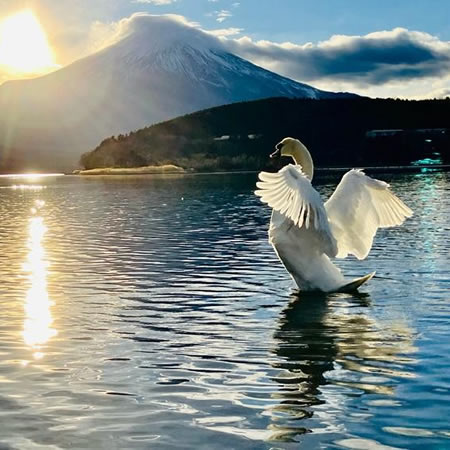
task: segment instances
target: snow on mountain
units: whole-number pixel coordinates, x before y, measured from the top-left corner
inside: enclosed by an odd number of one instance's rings
[[[91,149],[105,137],[134,130],[154,123],[198,110],[233,102],[278,96],[318,98],[340,95],[319,90],[268,71],[226,51],[219,39],[171,16],[136,15],[129,19],[116,42],[100,51],[48,75],[36,79],[5,82],[0,88],[0,107],[3,113],[0,119],[0,142],[3,146],[0,162],[4,167],[13,161],[23,169],[37,167],[42,169],[67,170],[75,165],[81,153]]]

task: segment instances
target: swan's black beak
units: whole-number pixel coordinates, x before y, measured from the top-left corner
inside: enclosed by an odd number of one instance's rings
[[[270,158],[277,158],[281,156],[281,151],[282,145],[283,144],[279,143],[275,146],[276,151],[271,154],[270,153]]]

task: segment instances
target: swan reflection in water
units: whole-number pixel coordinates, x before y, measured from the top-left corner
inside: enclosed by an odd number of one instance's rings
[[[343,432],[343,416],[350,414],[347,404],[352,398],[370,394],[393,396],[397,378],[413,377],[407,366],[415,361],[407,355],[414,352],[412,330],[405,325],[391,322],[382,325],[368,315],[371,299],[367,294],[356,294],[310,295],[293,296],[287,307],[282,311],[274,337],[276,345],[274,351],[277,356],[276,368],[281,370],[274,379],[280,389],[272,395],[279,403],[270,409],[271,423],[269,427],[272,432],[271,440],[291,441],[302,434],[311,432],[318,433]]]
[[[33,351],[33,356],[37,359],[41,358],[43,354],[40,350],[45,343],[57,334],[56,329],[52,328],[53,319],[50,307],[54,305],[49,296],[47,288],[47,276],[48,262],[46,258],[45,249],[43,245],[43,240],[47,229],[44,223],[43,217],[38,216],[34,216],[29,219],[28,253],[26,262],[24,264],[23,269],[27,276],[30,286],[25,299],[24,308],[25,316],[24,320],[23,337],[25,344],[29,346]],[[37,200],[31,211],[35,215],[44,205],[43,201]]]

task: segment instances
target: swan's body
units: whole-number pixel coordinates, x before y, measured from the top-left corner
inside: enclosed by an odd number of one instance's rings
[[[317,290],[328,292],[357,288],[361,284],[371,278],[372,274],[354,281],[344,279],[340,270],[331,262],[330,257],[346,258],[350,253],[363,260],[368,254],[372,246],[373,239],[378,228],[399,225],[412,215],[412,211],[390,191],[387,183],[368,177],[360,170],[351,170],[345,174],[330,199],[324,205],[318,193],[311,184],[314,168],[311,156],[305,146],[297,139],[285,138],[276,147],[279,154],[292,157],[297,164],[289,164],[276,173],[260,172],[257,195],[273,209],[269,232],[269,240],[283,264],[301,290]]]

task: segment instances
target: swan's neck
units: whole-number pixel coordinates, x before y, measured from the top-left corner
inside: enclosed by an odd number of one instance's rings
[[[303,144],[299,143],[292,151],[292,158],[294,159],[295,163],[301,166],[303,171],[308,178],[312,180],[314,172],[314,166],[313,161],[311,155],[307,149]]]

